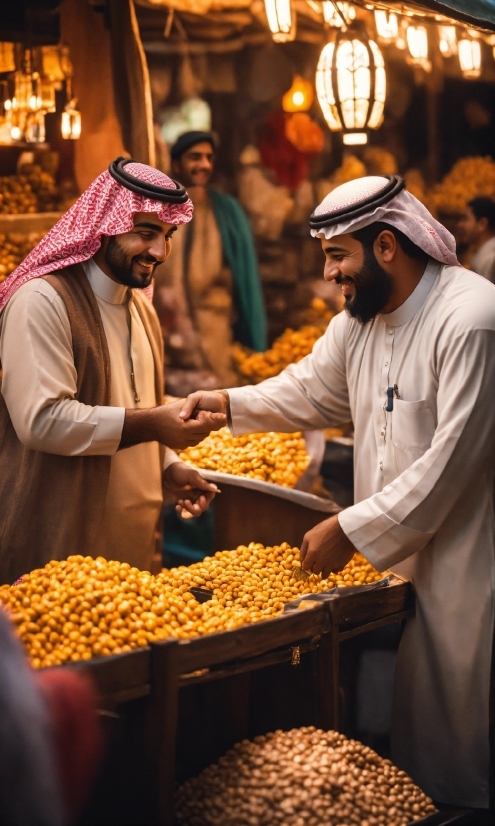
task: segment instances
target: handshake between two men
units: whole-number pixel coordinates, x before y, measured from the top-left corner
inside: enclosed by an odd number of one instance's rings
[[[157,442],[171,449],[181,450],[198,444],[211,432],[224,427],[227,422],[226,412],[206,409],[192,409],[190,414],[184,414],[182,410],[189,409],[189,400],[180,400],[152,408],[135,408],[126,410],[119,450],[145,442]],[[165,489],[176,497],[176,510],[181,513],[186,512],[196,517],[206,510],[219,489],[215,485],[209,483],[193,468],[176,458],[166,466],[163,475],[163,484]]]
[[[337,514],[321,522],[305,534],[300,551],[301,565],[306,571],[328,577],[330,573],[341,571],[354,555],[355,549],[340,525]],[[178,402],[181,407],[179,417],[186,427],[192,428],[195,422],[198,428],[210,426],[210,430],[218,429],[230,421],[230,399],[226,390],[198,391],[189,395],[185,402]]]

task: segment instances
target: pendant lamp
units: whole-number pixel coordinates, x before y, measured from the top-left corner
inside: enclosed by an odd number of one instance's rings
[[[421,25],[408,25],[406,37],[410,56],[410,62],[415,66],[422,68],[427,71],[431,70],[431,65],[428,58],[429,49],[428,44],[428,35],[426,27]]]
[[[269,26],[273,39],[277,43],[282,43],[294,40],[296,35],[296,14],[292,6],[291,0],[265,0],[265,9]]]
[[[385,43],[391,43],[396,40],[399,35],[399,25],[397,15],[393,12],[389,12],[382,10],[375,10],[375,23],[379,39]]]
[[[481,45],[479,40],[468,38],[464,38],[458,41],[458,54],[460,67],[464,77],[469,78],[476,78],[480,76],[481,72]]]
[[[439,47],[443,57],[447,58],[457,54],[458,49],[457,42],[456,26],[446,26],[442,25],[438,27],[439,43]]]
[[[365,144],[368,138],[368,130],[379,128],[382,122],[386,93],[386,75],[382,53],[374,41],[370,40],[362,23],[356,22],[349,27],[346,32],[339,31],[334,40],[325,46],[319,58],[316,75],[316,87],[318,99],[327,124],[331,130],[343,132],[343,142],[348,145]]]

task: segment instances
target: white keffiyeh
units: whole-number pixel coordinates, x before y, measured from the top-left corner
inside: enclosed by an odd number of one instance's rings
[[[404,190],[387,202],[376,207],[370,206],[370,211],[357,217],[347,217],[343,215],[339,223],[311,230],[312,236],[326,239],[356,231],[373,223],[383,221],[399,230],[433,259],[449,265],[458,265],[455,238],[442,224],[437,221],[420,201],[409,192]],[[384,186],[384,178],[380,176],[367,176],[342,184],[328,194],[315,211],[315,217],[342,210],[346,207],[351,208],[361,201],[379,193]]]

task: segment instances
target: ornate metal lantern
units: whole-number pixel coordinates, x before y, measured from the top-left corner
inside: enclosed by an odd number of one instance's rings
[[[324,47],[319,60],[316,75],[316,87],[318,99],[329,128],[333,131],[342,131],[344,143],[349,145],[366,144],[368,130],[377,128],[382,124],[386,92],[386,75],[382,53],[376,43],[369,38],[363,25],[358,22],[350,26],[346,32],[339,31],[335,39]]]

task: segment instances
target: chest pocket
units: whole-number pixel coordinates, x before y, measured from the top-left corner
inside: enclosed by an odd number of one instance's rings
[[[391,415],[392,423],[391,439],[399,471],[401,473],[413,464],[430,447],[436,427],[434,417],[427,399],[408,402],[400,399],[394,399],[394,407]]]

